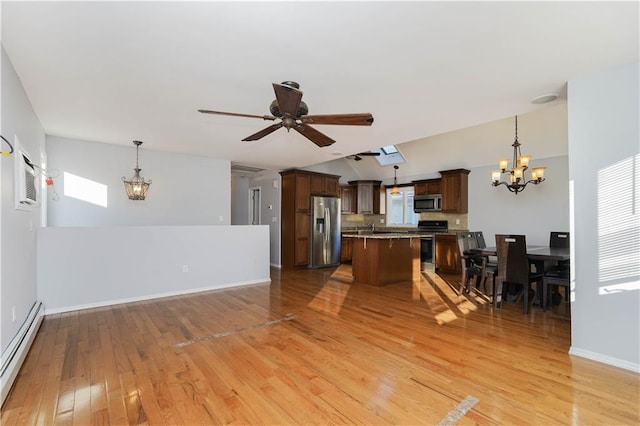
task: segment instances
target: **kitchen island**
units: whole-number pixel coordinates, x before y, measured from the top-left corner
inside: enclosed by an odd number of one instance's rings
[[[356,282],[378,286],[400,282],[409,282],[420,280],[420,237],[430,236],[431,234],[388,232],[381,233],[370,232],[372,233],[346,234],[342,236],[354,239],[353,249],[352,272]]]

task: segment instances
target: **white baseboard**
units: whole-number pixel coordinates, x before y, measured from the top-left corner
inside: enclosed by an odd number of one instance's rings
[[[184,295],[214,290],[218,290],[257,284],[271,284],[270,276],[262,279],[245,281],[192,289],[181,291],[152,294],[139,297],[120,299],[107,300],[98,302],[79,305],[62,307],[53,309],[47,309],[45,313],[47,315],[69,312],[80,310],[96,308],[114,305],[144,301],[168,297]]]
[[[640,374],[640,364],[634,363],[594,352],[582,349],[571,347],[568,354],[578,356],[585,358],[598,362],[632,371]]]
[[[4,403],[5,399],[8,395],[14,381],[18,374],[23,362],[26,357],[44,317],[44,309],[41,302],[36,302],[32,307],[25,321],[20,328],[1,357],[0,378],[0,406]]]

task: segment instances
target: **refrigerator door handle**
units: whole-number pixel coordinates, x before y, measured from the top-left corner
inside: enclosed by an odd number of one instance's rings
[[[328,242],[332,231],[331,228],[331,217],[329,208],[325,208],[325,216],[326,220],[325,231],[325,241]]]

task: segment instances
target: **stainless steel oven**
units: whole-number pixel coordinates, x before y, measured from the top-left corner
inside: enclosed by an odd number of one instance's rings
[[[429,233],[432,235],[421,237],[420,252],[421,270],[428,270],[435,271],[435,233],[444,233],[448,232],[448,220],[422,220],[418,222],[417,232],[424,233]]]

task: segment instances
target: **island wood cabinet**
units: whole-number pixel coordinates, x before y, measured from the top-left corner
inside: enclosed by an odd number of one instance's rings
[[[339,194],[341,201],[341,214],[352,214],[357,212],[357,186],[353,185],[341,185],[339,188]]]
[[[361,180],[359,181],[349,181],[349,184],[357,186],[357,208],[356,213],[361,214],[380,214],[380,193],[381,181],[373,180]]]
[[[430,179],[413,181],[414,185],[414,195],[423,195],[442,194],[441,183],[441,179],[440,178],[436,179]]]
[[[461,273],[461,266],[459,253],[457,243],[456,235],[450,234],[436,234],[435,239],[435,256],[436,270],[441,272],[456,273]]]
[[[308,266],[310,259],[310,237],[311,195],[317,195],[338,196],[338,176],[293,169],[280,172],[282,179],[281,232],[281,260],[283,268],[291,268],[299,266]]]
[[[468,175],[471,171],[464,169],[456,169],[454,170],[440,171],[441,176],[442,202],[442,213],[468,213]]]
[[[356,232],[343,232],[341,238],[341,254],[340,259],[341,263],[351,263],[353,255],[354,239],[350,237],[345,237],[346,234],[352,234]]]

